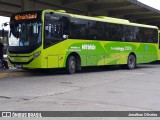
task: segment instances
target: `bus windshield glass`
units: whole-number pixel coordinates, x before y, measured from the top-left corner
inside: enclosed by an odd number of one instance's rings
[[[41,30],[42,26],[41,22],[27,22],[23,21],[25,22],[15,22],[17,23],[12,22],[10,25],[10,29],[9,42],[9,46],[33,46],[38,44],[41,43],[41,35],[42,31]]]

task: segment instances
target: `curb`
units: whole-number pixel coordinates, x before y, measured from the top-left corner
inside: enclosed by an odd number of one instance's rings
[[[31,73],[21,72],[12,72],[14,73],[11,72],[9,73],[0,73],[0,80],[2,78],[13,77],[17,77],[28,76],[33,75]]]

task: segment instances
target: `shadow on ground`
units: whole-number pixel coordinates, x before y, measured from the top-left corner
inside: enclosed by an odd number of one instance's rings
[[[116,65],[118,66],[108,66],[92,67],[83,67],[81,71],[78,71],[74,74],[82,74],[86,73],[99,72],[112,71],[125,70],[129,70],[123,66]],[[27,72],[34,76],[39,76],[54,75],[67,75],[66,71],[64,70],[66,69],[34,69],[32,70],[28,70],[24,71]],[[152,68],[155,66],[150,65],[143,64],[139,65],[134,69],[132,70],[147,68]]]

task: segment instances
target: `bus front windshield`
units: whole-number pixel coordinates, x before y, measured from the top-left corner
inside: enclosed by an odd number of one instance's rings
[[[10,31],[9,42],[9,46],[33,46],[38,44],[41,43],[41,37],[42,39],[41,34],[42,24],[39,22],[24,22],[20,23],[11,23],[10,26]]]

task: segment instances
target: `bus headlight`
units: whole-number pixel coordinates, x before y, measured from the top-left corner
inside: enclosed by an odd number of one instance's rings
[[[37,58],[41,53],[40,51],[34,54],[33,55],[33,59]]]

